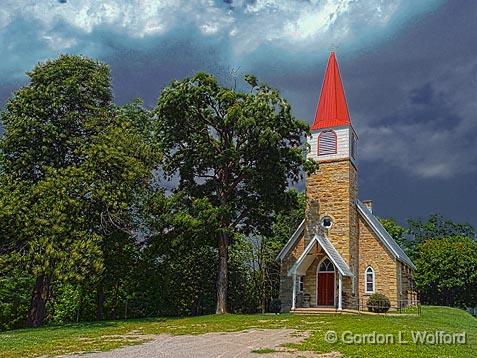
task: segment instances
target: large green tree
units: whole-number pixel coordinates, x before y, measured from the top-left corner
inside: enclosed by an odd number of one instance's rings
[[[413,260],[417,268],[415,276],[416,287],[420,293],[421,300],[427,304],[461,306],[471,306],[476,304],[475,299],[477,292],[475,269],[477,254],[477,244],[474,237],[475,232],[472,226],[468,224],[459,224],[438,214],[434,214],[425,219],[418,218],[407,220],[408,226],[403,228],[392,219],[379,219],[384,227]]]
[[[423,302],[428,304],[458,306],[463,307],[475,307],[477,304],[477,242],[466,237],[452,237],[424,241],[418,245],[416,263],[418,270],[416,277],[416,284]]]
[[[237,232],[247,235],[269,233],[274,220],[274,213],[289,208],[296,199],[296,195],[288,190],[289,185],[302,179],[304,171],[314,171],[315,163],[305,159],[304,139],[309,132],[308,125],[293,116],[288,102],[275,90],[265,85],[258,85],[254,76],[245,76],[250,88],[250,92],[240,92],[220,86],[212,76],[200,73],[192,78],[174,82],[164,89],[159,99],[157,108],[158,134],[164,152],[163,169],[167,176],[179,175],[178,189],[188,193],[193,197],[206,198],[215,210],[218,223],[214,234],[218,251],[217,298],[216,313],[227,312],[228,251],[231,240]]]
[[[2,262],[24,267],[35,279],[27,325],[38,326],[43,324],[52,281],[61,280],[70,282],[95,279],[103,271],[104,238],[114,230],[133,230],[133,213],[149,183],[152,168],[158,159],[152,144],[146,135],[149,131],[144,125],[147,112],[138,104],[117,108],[112,103],[110,74],[107,65],[79,56],[62,56],[57,59],[38,65],[29,73],[30,83],[18,91],[8,102],[2,116],[5,133],[0,145],[2,154],[1,171],[1,184],[8,198],[1,201],[2,245],[8,258]],[[12,225],[5,229],[5,223]]]

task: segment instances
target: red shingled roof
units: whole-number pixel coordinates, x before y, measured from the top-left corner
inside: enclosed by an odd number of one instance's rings
[[[337,126],[350,125],[351,123],[342,82],[340,77],[339,68],[336,59],[335,53],[331,51],[325,74],[315,118],[311,128],[313,130],[324,128]]]

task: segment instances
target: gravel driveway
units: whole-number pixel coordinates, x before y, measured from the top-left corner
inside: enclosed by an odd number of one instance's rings
[[[266,330],[252,330],[230,333],[211,333],[200,335],[184,335],[180,336],[160,335],[155,337],[152,341],[139,345],[126,347],[107,352],[93,353],[78,355],[70,355],[65,357],[90,358],[158,358],[167,357],[184,358],[189,357],[200,358],[223,357],[253,357],[257,358],[300,357],[341,357],[336,354],[319,355],[311,352],[298,352],[281,347],[285,343],[294,343],[302,341],[307,335],[297,333],[290,329],[268,329]],[[265,354],[258,354],[251,351],[264,348],[276,349],[276,352]]]

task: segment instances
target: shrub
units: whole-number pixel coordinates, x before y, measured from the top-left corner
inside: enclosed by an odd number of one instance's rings
[[[379,293],[374,293],[368,298],[367,305],[368,311],[378,313],[383,313],[387,312],[390,308],[390,301],[388,297],[383,294]]]

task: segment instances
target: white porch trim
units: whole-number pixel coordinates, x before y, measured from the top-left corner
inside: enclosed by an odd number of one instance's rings
[[[315,244],[322,248],[327,258],[332,262],[338,275],[338,302],[337,307],[341,312],[342,308],[343,291],[342,282],[343,276],[354,277],[354,276],[344,260],[331,243],[326,237],[322,237],[315,235],[310,241],[302,253],[297,260],[289,270],[287,275],[292,277],[293,286],[292,293],[292,310],[296,310],[296,279],[298,275],[305,275],[308,268],[315,259],[315,255],[312,255],[311,252]],[[335,291],[336,289],[336,280],[335,282]],[[336,272],[335,274],[335,281],[336,279]],[[336,306],[336,300],[335,302],[335,308]]]
[[[286,244],[282,249],[278,255],[277,254],[276,260],[279,261],[283,260],[283,259],[293,247],[304,230],[305,224],[305,220],[303,220],[292,235]]]
[[[353,277],[354,276],[344,260],[331,243],[327,238],[321,237],[316,234],[306,247],[305,249],[298,259],[288,271],[288,276],[304,273],[300,270],[301,266],[305,261],[306,256],[310,253],[315,243],[319,245],[333,264],[340,274],[343,276]],[[312,260],[307,260],[311,265]],[[311,258],[314,260],[314,257]]]
[[[293,282],[292,297],[292,305],[291,309],[294,310],[296,307],[296,281],[297,275],[295,274],[293,274],[292,278]]]
[[[339,273],[338,284],[338,308],[337,308],[340,312],[342,309],[342,275],[343,274]]]

